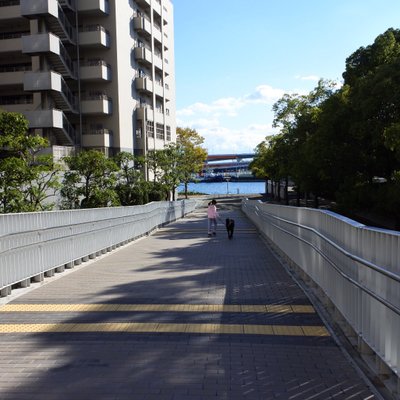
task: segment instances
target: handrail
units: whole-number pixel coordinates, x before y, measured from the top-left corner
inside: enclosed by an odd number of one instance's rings
[[[335,248],[344,255],[378,272],[383,274],[391,279],[395,280],[396,282],[400,282],[400,276],[392,273],[378,266],[350,253],[313,228],[308,227],[273,215],[259,209],[259,215],[268,215],[269,217],[312,232],[321,238],[326,242]],[[320,254],[341,276],[386,306],[400,316],[400,308],[397,307],[372,291],[349,276],[345,273],[324,253],[319,248],[309,241],[297,236],[289,231],[272,222],[269,223],[275,227],[275,228],[307,244]]]
[[[328,238],[315,229],[298,223],[293,222],[266,212],[261,210],[260,210],[262,214],[268,215],[272,218],[297,227],[308,230],[312,232],[324,240],[339,251],[344,255],[349,258],[364,265],[365,266],[374,270],[400,283],[400,275],[395,274],[389,271],[384,268],[377,265],[362,258],[351,253]],[[277,227],[277,225],[273,225]]]
[[[58,2],[58,21],[59,19],[66,32],[69,36],[73,42],[76,42],[76,33],[75,29],[71,23],[66,16],[60,4]]]
[[[59,41],[60,51],[60,55],[68,68],[73,76],[74,77],[76,77],[76,65],[72,60],[63,44],[61,43],[63,42]]]
[[[74,111],[77,111],[78,109],[78,100],[69,87],[62,76],[61,77],[61,89],[63,94],[66,98],[69,103],[72,107]]]
[[[31,71],[32,71],[32,65],[31,63],[27,63],[25,64],[19,64],[5,65],[1,65],[0,68],[0,73],[9,72]]]

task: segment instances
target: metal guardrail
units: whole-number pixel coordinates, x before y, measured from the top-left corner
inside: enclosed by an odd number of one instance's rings
[[[261,233],[267,237],[284,255],[307,275],[325,294],[358,336],[360,342],[367,345],[399,379],[400,372],[400,233],[381,229],[368,227],[329,211],[276,205],[249,200],[245,200],[242,204],[243,211],[255,224]]]
[[[22,282],[26,284],[30,279],[40,277],[49,271],[54,273],[54,270],[68,268],[113,249],[132,240],[148,234],[156,228],[180,218],[195,209],[196,205],[195,200],[183,200],[174,202],[156,202],[141,206],[119,207],[95,209],[43,212],[0,215],[0,288],[2,297],[10,294],[12,286]]]

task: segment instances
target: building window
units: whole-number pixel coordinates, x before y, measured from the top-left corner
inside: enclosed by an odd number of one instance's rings
[[[165,140],[165,136],[164,125],[157,123],[156,126],[156,138],[158,139]]]
[[[166,137],[167,141],[171,141],[171,128],[170,126],[166,126]]]
[[[147,121],[146,123],[146,127],[147,137],[155,138],[154,137],[154,123],[151,121]]]

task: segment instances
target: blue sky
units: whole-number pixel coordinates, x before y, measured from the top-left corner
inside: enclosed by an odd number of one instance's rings
[[[372,44],[375,38],[389,28],[400,28],[400,0],[172,0],[174,5],[175,45],[176,101],[178,126],[195,128],[205,139],[204,145],[210,154],[251,152],[267,136],[276,132],[271,125],[273,119],[272,104],[286,93],[307,93],[315,87],[319,78],[341,81],[346,58],[359,48]]]

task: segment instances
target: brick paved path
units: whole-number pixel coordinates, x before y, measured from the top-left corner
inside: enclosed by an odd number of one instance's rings
[[[228,240],[222,224],[216,237],[208,238],[205,208],[200,209],[181,221],[169,225],[150,236],[35,289],[0,307],[0,400],[53,400],[119,399],[140,400],[271,399],[293,400],[314,399],[378,399],[346,359],[331,337],[305,295],[291,279],[269,251],[252,226],[234,203],[219,203],[221,218],[232,217],[237,221],[233,240]]]

